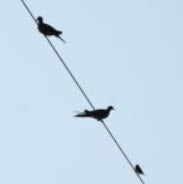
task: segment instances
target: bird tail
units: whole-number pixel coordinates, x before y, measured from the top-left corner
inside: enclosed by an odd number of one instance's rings
[[[66,41],[60,36],[57,37],[62,41],[62,42],[66,44]]]
[[[90,117],[88,115],[84,114],[79,114],[75,115],[75,117]]]
[[[91,111],[85,110],[84,112],[76,114],[75,117],[91,117],[90,113],[89,112]]]

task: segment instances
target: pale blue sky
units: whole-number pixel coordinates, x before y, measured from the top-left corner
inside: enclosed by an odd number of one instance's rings
[[[63,31],[63,37],[67,42],[66,46],[55,38],[51,39],[95,105],[100,108],[113,105],[116,109],[106,121],[108,125],[134,164],[139,162],[146,174],[144,181],[148,184],[163,184],[182,183],[182,156],[183,152],[181,140],[183,139],[182,130],[183,89],[182,84],[183,74],[182,70],[183,28],[182,24],[183,14],[183,2],[179,0],[175,1],[171,0],[129,1],[113,0],[84,0],[46,1],[26,0],[35,16],[42,15],[46,22]],[[97,121],[89,119],[79,119],[73,118],[75,111],[89,108],[87,103],[76,87],[43,37],[38,32],[35,24],[20,2],[21,1],[3,1],[0,10],[1,33],[0,78],[1,89],[0,96],[0,151],[0,183],[5,184],[95,184],[122,184],[136,184],[140,183],[102,126]]]

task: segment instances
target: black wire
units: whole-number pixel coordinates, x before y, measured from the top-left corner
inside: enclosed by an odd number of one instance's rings
[[[29,8],[24,1],[25,0],[21,0],[22,3],[28,12],[31,16],[35,23],[37,24],[37,23],[36,19],[32,13]]]
[[[92,108],[94,111],[95,109],[95,108],[88,96],[86,94],[81,86],[77,80],[74,76],[71,71],[62,58],[58,52],[53,45],[49,39],[45,36],[48,42],[55,53],[58,57],[59,59],[60,60],[67,71],[77,86],[87,101]]]
[[[67,71],[72,79],[73,79],[74,82],[77,86],[83,95],[86,100],[94,111],[95,109],[95,108],[91,101],[79,83],[73,74],[70,69],[64,61],[52,43],[45,35],[44,36],[55,53]],[[125,158],[128,163],[138,178],[142,184],[146,184],[145,183],[142,179],[136,172],[132,163],[125,152],[124,151],[112,133],[108,127],[103,120],[101,122],[103,125],[105,129],[108,133],[118,148],[119,150]],[[36,19],[32,13],[29,8],[24,1],[25,0],[21,0],[22,3],[28,12],[31,16],[35,23],[37,24],[37,23]]]
[[[83,95],[89,104],[92,108],[94,111],[95,109],[95,108],[91,101],[86,94],[79,83],[76,79],[74,75],[73,75],[71,71],[62,58],[56,49],[53,45],[51,41],[44,35],[44,36],[55,53],[65,68],[69,74],[70,76],[73,80]],[[27,10],[28,12],[31,16],[36,24],[37,24],[36,18],[34,16],[26,4],[23,0],[21,0],[21,1]]]
[[[142,179],[137,173],[134,168],[133,164],[132,163],[125,152],[124,151],[114,136],[110,130],[104,122],[103,120],[101,121],[106,130],[113,140],[120,151],[127,161],[129,165],[130,165],[132,169],[135,173],[137,177],[138,177],[141,182],[141,183],[145,184],[145,183]]]

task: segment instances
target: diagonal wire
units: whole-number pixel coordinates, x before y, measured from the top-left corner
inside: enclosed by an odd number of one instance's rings
[[[134,172],[141,182],[142,184],[146,184],[145,183],[142,179],[137,173],[135,170],[135,169],[132,163],[125,152],[124,151],[117,140],[116,139],[108,127],[103,120],[101,121],[105,129],[108,133],[118,148],[119,150],[125,158],[128,163]]]
[[[70,69],[62,58],[61,56],[52,43],[45,35],[44,36],[48,43],[59,59],[61,63],[62,63],[64,67],[67,71],[70,76],[73,80],[76,85],[79,89],[86,100],[94,111],[95,109],[95,108],[91,101],[79,83],[73,74]],[[108,127],[102,119],[101,122],[103,125],[105,129],[112,139],[121,153],[124,157],[136,175],[142,184],[146,184],[145,183],[142,179],[136,172],[132,163],[125,152],[124,151],[117,140]],[[24,1],[25,0],[21,0],[22,3],[32,18],[35,23],[37,24],[37,22],[35,17],[27,5]]]
[[[75,77],[72,73],[70,69],[64,61],[54,46],[50,40],[44,35],[45,39],[46,39],[53,50],[63,65],[69,74],[70,76],[73,80],[83,95],[89,104],[92,108],[94,111],[95,109],[95,108],[91,101],[86,94],[79,83]],[[23,0],[21,0],[21,1],[28,12],[31,16],[35,23],[37,24],[36,18],[35,17],[32,13],[29,8]]]

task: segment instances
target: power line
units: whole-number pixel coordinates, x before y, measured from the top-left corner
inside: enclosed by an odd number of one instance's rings
[[[106,130],[111,137],[112,139],[115,143],[119,150],[125,158],[128,163],[132,169],[135,173],[137,177],[138,177],[142,184],[146,184],[145,183],[139,175],[140,174],[137,174],[132,163],[125,152],[124,151],[114,136],[110,130],[104,122],[103,120],[101,121]]]
[[[44,36],[54,52],[57,56],[62,64],[63,64],[64,68],[65,68],[72,79],[82,94],[93,110],[95,110],[95,108],[88,96],[85,92],[84,90],[79,83],[73,74],[70,69],[62,58],[61,56],[52,43],[45,35]],[[138,178],[142,184],[146,184],[145,183],[142,179],[136,172],[132,163],[125,152],[124,151],[108,127],[103,120],[101,122],[103,125],[105,129],[112,139],[118,148],[121,153],[125,158],[128,163]],[[28,6],[27,5],[24,1],[25,0],[21,0],[22,3],[32,18],[33,20],[36,24],[37,26],[37,22],[35,17]]]
[[[95,109],[95,108],[91,101],[86,94],[79,83],[75,77],[72,73],[71,71],[60,55],[50,40],[44,35],[44,36],[48,42],[52,49],[55,53],[65,68],[69,74],[70,76],[73,80],[83,95],[89,104],[92,108],[94,111]],[[21,1],[25,7],[28,12],[29,13],[36,24],[37,26],[37,22],[35,17],[32,13],[29,8],[23,0],[21,0]]]

